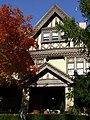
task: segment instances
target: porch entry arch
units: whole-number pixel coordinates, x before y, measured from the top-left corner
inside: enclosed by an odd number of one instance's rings
[[[53,66],[49,63],[48,64],[47,62],[42,65],[40,70],[38,74],[37,75],[38,80],[36,84],[31,86],[30,87],[30,106],[29,104],[30,111],[37,110],[41,111],[45,109],[58,109],[60,110],[62,103],[65,110],[66,108],[66,101],[67,101],[65,96],[66,90],[66,89],[68,86],[69,85],[73,83],[73,82],[69,76],[64,73]],[[43,76],[48,73],[49,73],[53,75],[54,77],[55,75],[55,80],[54,78],[52,79],[48,79],[50,78],[43,79],[42,76]]]

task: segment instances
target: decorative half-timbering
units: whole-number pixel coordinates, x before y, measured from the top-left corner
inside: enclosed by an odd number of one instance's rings
[[[56,30],[55,25],[56,22],[61,22],[63,25],[63,22],[64,18],[68,16],[69,17],[63,10],[56,5],[54,5],[39,21],[34,27],[35,33],[33,37],[38,41],[39,46],[38,50],[32,50],[31,53],[32,57],[35,62],[36,66],[40,66],[40,70],[37,74],[38,81],[34,84],[30,86],[31,92],[34,95],[31,97],[31,101],[34,106],[30,107],[33,109],[31,110],[37,109],[41,110],[42,109],[52,109],[52,107],[50,105],[50,99],[51,101],[53,97],[54,99],[54,109],[59,109],[59,106],[60,108],[62,101],[64,104],[64,108],[66,111],[68,107],[73,105],[73,101],[68,100],[65,96],[68,91],[68,87],[72,86],[73,82],[74,83],[73,79],[74,75],[74,71],[77,70],[78,74],[82,75],[83,74],[89,70],[87,59],[87,55],[86,53],[82,54],[81,52],[83,43],[80,43],[80,45],[74,46],[73,42],[71,40],[70,44],[67,44],[63,38],[64,33]],[[61,96],[60,92],[62,91],[63,94]],[[80,24],[80,28],[81,26],[83,24]],[[35,97],[36,99],[38,101],[35,101]],[[47,98],[48,96],[48,100],[46,100]],[[45,92],[46,90],[47,94]],[[42,104],[41,106],[39,105]],[[42,93],[41,91],[42,89]],[[37,96],[38,94],[38,98]]]

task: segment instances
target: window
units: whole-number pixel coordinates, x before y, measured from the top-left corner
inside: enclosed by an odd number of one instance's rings
[[[80,75],[83,75],[83,69],[77,69],[77,73]]]
[[[70,76],[74,75],[74,69],[72,70],[68,70],[68,73]]]
[[[58,40],[58,32],[52,32],[52,40]]]
[[[70,63],[74,63],[74,58],[69,58],[67,62]]]
[[[70,75],[74,75],[74,63],[68,63],[68,74]]]
[[[48,29],[47,31],[43,29],[42,34],[42,43],[47,42],[45,43],[50,42],[58,41],[56,42],[61,41],[66,41],[63,39],[64,33],[65,32],[59,32],[54,29]]]
[[[79,68],[83,68],[83,63],[77,63],[77,70]]]
[[[90,69],[90,62],[86,62],[86,72],[90,72],[89,67]]]
[[[57,31],[55,30],[51,30],[45,31],[45,29],[42,33],[42,42],[52,42],[58,40],[59,37],[57,36],[59,35]]]
[[[84,70],[84,59],[82,58],[77,58],[76,61],[76,66],[77,72],[79,75],[83,75],[83,70],[84,72],[83,68]]]
[[[74,70],[76,70],[79,75],[83,75],[84,71],[84,59],[82,58],[76,58],[76,59],[74,62],[74,58],[68,58],[67,61],[67,72],[70,76],[74,75]]]
[[[74,75],[74,58],[71,58],[67,60],[67,64],[68,62],[67,67],[67,72],[70,76]]]
[[[50,32],[44,32],[43,35],[43,41],[49,41]]]
[[[74,68],[74,64],[73,63],[69,63],[68,65],[68,69],[73,69]]]

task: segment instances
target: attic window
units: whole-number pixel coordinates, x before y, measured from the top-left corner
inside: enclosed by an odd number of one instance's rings
[[[43,41],[49,41],[50,32],[44,32],[43,35]]]
[[[62,39],[64,35],[64,32],[59,32],[55,30],[55,27],[54,29],[50,29],[46,31],[46,29],[44,30],[42,30],[42,43],[56,42],[64,41],[64,39]]]
[[[52,32],[52,40],[58,40],[58,32]]]

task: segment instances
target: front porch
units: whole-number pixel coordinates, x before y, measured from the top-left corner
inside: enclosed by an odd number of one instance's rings
[[[63,104],[64,106],[63,106],[65,110],[65,89],[64,87],[31,87],[30,90],[30,103],[29,108],[31,113],[33,110],[39,110],[41,112],[44,110],[48,109],[51,110],[60,110],[61,105]]]
[[[30,99],[29,112],[32,112],[34,110],[39,110],[41,112],[44,110],[48,109],[51,110],[60,110],[62,106],[63,108],[63,110],[67,110],[68,106],[68,104],[73,105],[72,101],[71,101],[66,98],[66,94],[68,91],[68,86],[70,86],[74,83],[73,82],[69,76],[64,73],[60,70],[53,66],[49,63],[48,64],[47,62],[42,65],[40,70],[38,74],[37,73],[38,82],[37,80],[36,84],[30,86]],[[47,77],[47,73],[53,77],[51,78],[49,78],[45,77],[46,75]]]

